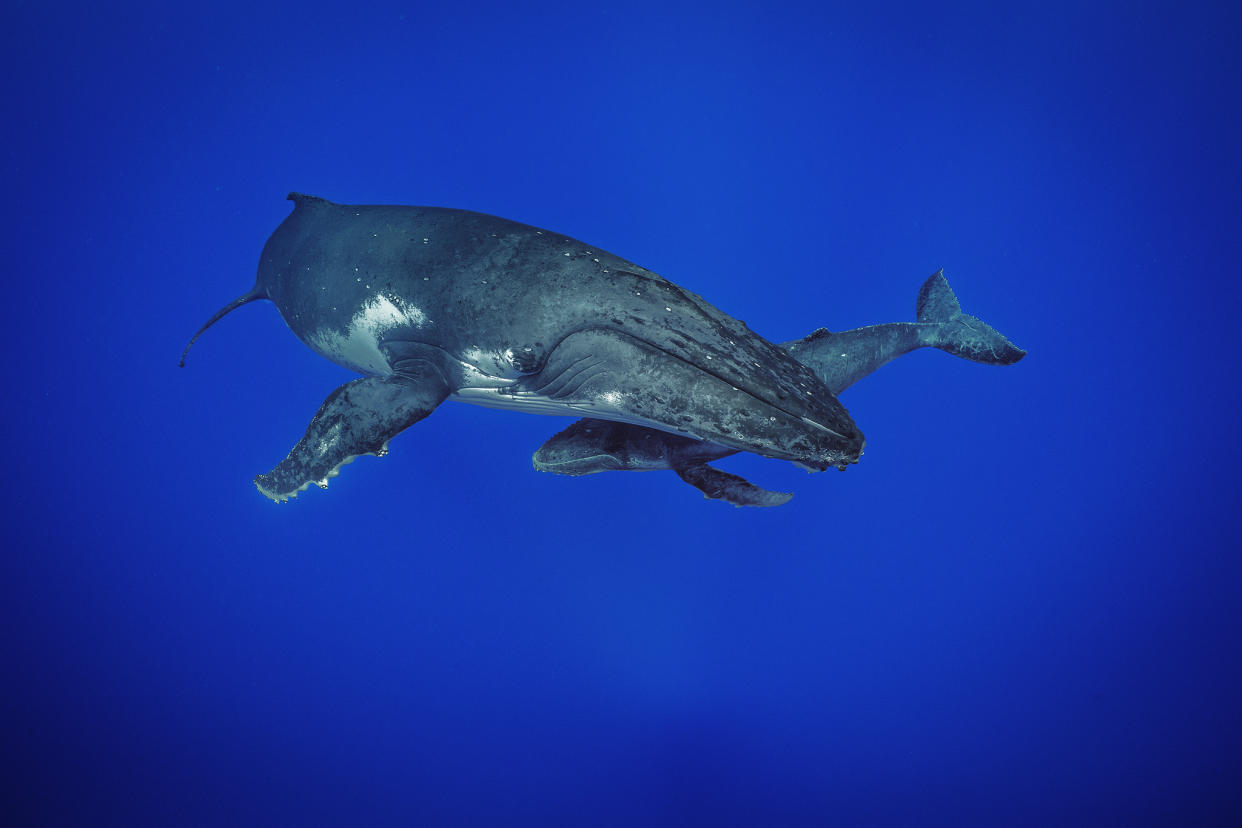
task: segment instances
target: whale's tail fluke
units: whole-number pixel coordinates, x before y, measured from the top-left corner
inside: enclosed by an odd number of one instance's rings
[[[196,340],[210,327],[230,312],[250,302],[268,298],[265,292],[256,283],[256,286],[215,313],[193,336],[184,350],[179,363],[179,367],[184,367],[186,356]]]
[[[962,312],[958,301],[941,270],[926,279],[919,292],[916,307],[917,320],[922,323],[939,323],[942,333],[933,346],[953,355],[981,363],[996,365],[1010,365],[1022,359],[1026,353],[985,322]]]

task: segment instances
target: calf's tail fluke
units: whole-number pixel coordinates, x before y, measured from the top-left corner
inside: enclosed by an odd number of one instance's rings
[[[935,347],[965,359],[992,365],[1007,365],[1015,363],[1026,355],[1026,351],[1017,347],[1004,336],[982,320],[962,312],[958,301],[941,270],[929,277],[919,291],[916,308],[917,320],[922,323],[939,323],[941,330],[941,336]]]
[[[196,340],[210,327],[230,312],[250,302],[267,298],[266,293],[257,285],[250,291],[234,300],[215,313],[192,337],[184,350],[179,363],[179,367],[184,367],[186,356]]]

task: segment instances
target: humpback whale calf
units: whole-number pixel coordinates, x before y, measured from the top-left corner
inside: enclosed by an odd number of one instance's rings
[[[892,359],[917,348],[934,347],[973,361],[1006,366],[1026,355],[990,326],[963,312],[941,271],[927,279],[918,295],[916,322],[878,325],[833,334],[821,328],[803,339],[775,345],[699,297],[639,265],[561,234],[485,214],[451,208],[340,204],[293,192],[294,208],[262,248],[255,286],[213,315],[192,337],[180,362],[200,335],[232,310],[260,298],[272,301],[293,333],[321,356],[364,375],[331,392],[285,460],[253,481],[262,494],[284,502],[312,484],[325,488],[342,466],[364,454],[383,456],[392,437],[422,419],[446,399],[535,413],[585,417],[540,447],[532,460],[539,469],[571,476],[615,470],[670,469],[709,497],[747,506],[780,505],[792,495],[767,491],[708,464],[738,451],[791,461],[810,470],[843,469],[859,460],[865,440],[836,394]]]

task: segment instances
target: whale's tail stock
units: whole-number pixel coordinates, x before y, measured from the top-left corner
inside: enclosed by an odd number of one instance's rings
[[[1026,353],[989,325],[976,317],[963,313],[955,295],[941,269],[927,279],[920,288],[916,305],[917,320],[921,323],[939,323],[942,337],[932,345],[946,352],[976,362],[995,365],[1010,365],[1022,359]]]

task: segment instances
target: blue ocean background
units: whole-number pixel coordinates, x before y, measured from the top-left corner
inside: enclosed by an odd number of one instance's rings
[[[1238,413],[1242,216],[1242,7],[1235,3],[639,3],[6,3],[3,31],[4,433],[3,682],[4,825],[27,826],[441,826],[1242,825],[1242,637]],[[866,457],[845,473],[806,474],[789,464],[740,455],[719,466],[796,497],[780,509],[738,509],[706,500],[667,471],[564,478],[532,471],[530,453],[570,421],[449,404],[395,440],[386,459],[360,458],[329,486],[275,507],[250,482],[283,458],[327,393],[353,376],[302,346],[267,302],[244,307],[213,327],[178,370],[181,348],[206,317],[251,286],[262,243],[288,212],[291,189],[347,203],[411,203],[470,208],[557,230],[637,262],[698,293],[772,340],[912,318],[918,285],[942,266],[963,304],[1030,352],[1013,368],[981,367],[929,349],[902,358],[841,395],[867,437]]]

